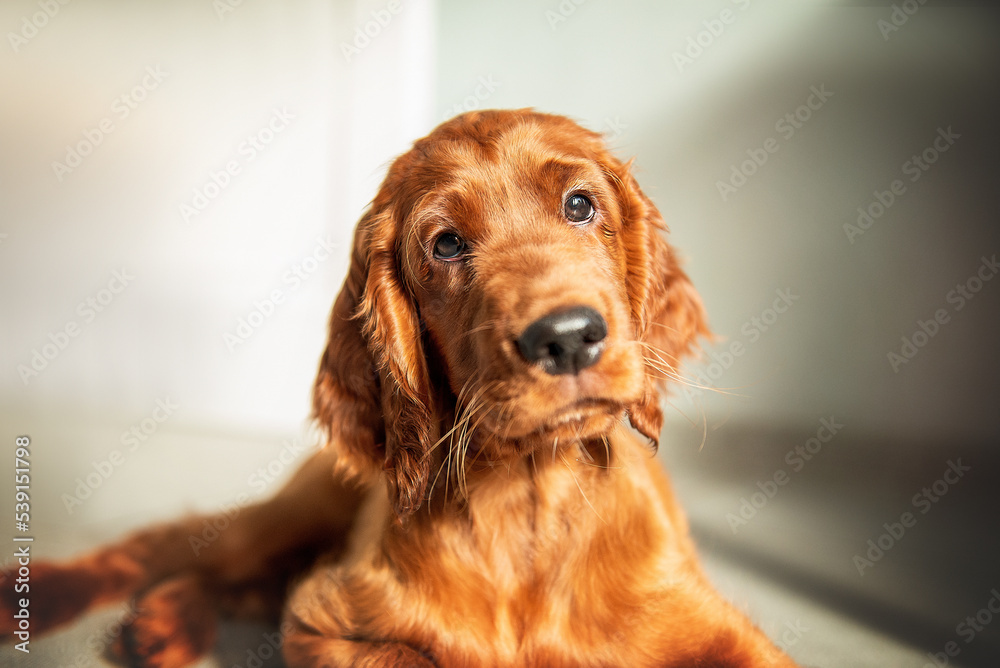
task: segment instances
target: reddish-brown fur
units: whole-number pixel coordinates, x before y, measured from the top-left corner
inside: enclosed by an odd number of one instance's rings
[[[214,610],[275,617],[283,605],[284,653],[289,666],[644,666],[791,667],[796,665],[712,589],[701,570],[682,514],[654,454],[663,419],[659,403],[666,379],[675,377],[679,361],[707,331],[700,301],[665,240],[662,218],[623,164],[608,153],[599,137],[564,118],[525,111],[471,112],[442,125],[394,163],[370,209],[358,225],[349,275],[335,303],[314,394],[314,415],[327,432],[329,446],[311,459],[275,499],[241,514],[219,540],[195,556],[186,536],[199,533],[200,518],[144,532],[74,563],[37,570],[31,583],[43,626],[57,626],[94,605],[136,595],[136,614],[118,651],[139,665],[181,666],[208,650],[214,636]],[[575,305],[591,307],[607,321],[607,335],[597,362],[573,373],[550,375],[521,355],[516,342],[541,317]],[[469,253],[450,263],[432,254],[436,238],[447,231],[467,240]],[[596,206],[593,220],[573,225],[562,212],[570,193],[584,193]],[[4,591],[0,609],[12,607],[11,593]],[[10,634],[9,615],[2,616],[0,631]]]

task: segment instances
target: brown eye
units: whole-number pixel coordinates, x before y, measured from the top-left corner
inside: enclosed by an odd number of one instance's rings
[[[590,199],[586,196],[578,193],[574,193],[567,198],[564,205],[564,216],[571,222],[578,224],[588,222],[593,218],[595,211],[594,207]]]
[[[463,239],[453,233],[444,233],[437,238],[434,244],[433,253],[435,258],[439,260],[450,261],[458,259],[465,253],[467,246]]]

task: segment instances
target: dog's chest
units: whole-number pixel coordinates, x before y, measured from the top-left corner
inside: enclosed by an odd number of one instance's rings
[[[647,515],[622,511],[621,505],[600,500],[589,481],[562,475],[537,476],[505,481],[494,489],[482,487],[465,514],[439,517],[389,541],[390,555],[421,555],[421,566],[405,573],[405,585],[391,596],[405,601],[393,611],[400,634],[411,644],[430,648],[440,665],[581,665],[582,656],[613,655],[615,646],[625,642],[626,626],[644,614],[651,584],[637,577],[657,555],[652,528],[639,520]],[[576,658],[565,656],[567,636],[576,638]],[[407,637],[408,629],[419,629],[416,635]],[[445,657],[462,657],[452,662]]]

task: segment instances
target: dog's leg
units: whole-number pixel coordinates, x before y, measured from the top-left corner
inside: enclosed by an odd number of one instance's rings
[[[214,603],[205,584],[194,575],[182,575],[160,582],[135,601],[123,629],[110,650],[122,665],[150,668],[184,668],[212,649],[216,638],[217,622]]]
[[[32,630],[41,633],[62,625],[93,608],[127,599],[137,591],[188,565],[187,535],[200,523],[191,520],[141,531],[114,545],[102,548],[90,554],[66,563],[34,562],[30,565],[29,586]],[[14,576],[14,571],[7,576],[8,583],[0,594],[0,637],[10,637],[14,629],[12,614],[19,595],[13,588]]]
[[[399,642],[374,642],[324,637],[299,630],[294,630],[286,637],[284,643],[284,658],[289,668],[435,668],[436,664],[431,658],[407,645]]]
[[[282,626],[284,659],[289,668],[392,667],[435,668],[436,664],[433,659],[407,643],[383,638],[369,638],[356,625],[358,616],[367,619],[388,612],[386,606],[403,604],[397,600],[391,604],[377,593],[377,587],[369,591],[366,585],[345,575],[342,565],[325,564],[313,569],[306,578],[298,583],[286,602]],[[388,502],[384,495],[376,493],[368,497],[358,513],[358,523],[364,527],[353,537],[357,541],[350,547],[346,561],[365,551],[365,538],[360,531],[377,529],[381,522],[375,518]],[[349,590],[364,591],[358,599],[344,594]]]
[[[69,622],[92,608],[137,596],[136,616],[129,626],[145,638],[153,637],[156,629],[181,629],[186,615],[194,609],[215,616],[218,605],[236,614],[246,612],[276,621],[287,581],[324,551],[342,549],[362,492],[333,478],[333,453],[327,448],[314,455],[272,500],[245,508],[236,517],[216,516],[192,518],[134,533],[122,541],[68,563],[32,563],[30,584],[32,630],[40,633]],[[14,576],[0,588],[0,638],[12,638],[15,630],[13,614],[20,594],[13,591]],[[185,641],[166,632],[164,640],[178,640],[202,651],[209,639],[193,628]],[[226,528],[208,545],[201,544],[206,519]],[[162,615],[167,619],[155,623],[151,620]]]
[[[793,660],[774,645],[769,638],[752,623],[748,617],[740,612],[711,589],[706,580],[699,588],[693,588],[681,594],[675,602],[673,619],[681,619],[685,622],[666,635],[662,655],[672,657],[666,665],[672,668],[686,668],[690,666],[703,666],[707,668],[799,668]]]
[[[758,629],[746,618],[733,611],[725,628],[702,654],[696,657],[696,665],[711,666],[717,668],[798,668],[798,664],[780,650]]]

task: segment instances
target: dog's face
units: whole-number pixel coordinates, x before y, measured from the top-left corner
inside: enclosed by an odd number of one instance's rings
[[[468,113],[444,124],[394,163],[371,209],[358,226],[352,270],[333,312],[329,345],[320,368],[315,397],[316,413],[355,470],[387,468],[399,515],[410,513],[423,500],[432,466],[451,454],[464,462],[493,462],[572,442],[599,439],[626,415],[637,429],[655,442],[662,424],[657,388],[705,328],[700,302],[662,236],[663,223],[624,165],[607,152],[598,136],[563,118],[523,110]]]
[[[442,363],[444,380],[457,400],[459,423],[474,426],[469,446],[491,459],[577,438],[593,438],[607,432],[628,406],[640,400],[645,389],[643,356],[629,304],[623,206],[612,176],[579,145],[580,132],[531,124],[516,126],[482,143],[477,138],[453,144],[431,143],[416,170],[432,164],[446,176],[421,195],[402,223],[403,278],[411,287],[429,341]]]

